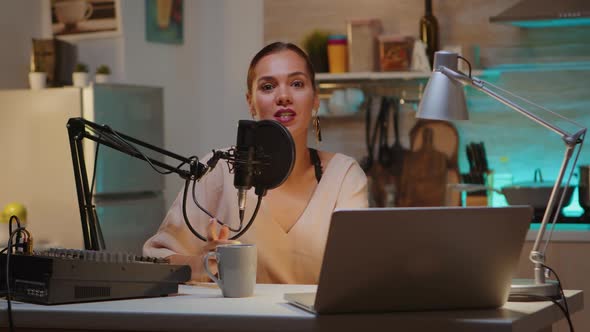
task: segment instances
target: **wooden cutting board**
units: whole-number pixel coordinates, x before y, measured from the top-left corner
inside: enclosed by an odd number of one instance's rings
[[[434,129],[426,127],[421,130],[421,145],[419,149],[407,153],[404,160],[399,190],[397,194],[397,206],[404,207],[437,206],[443,206],[447,205],[446,199],[447,179],[449,161],[446,154],[434,148]]]
[[[420,119],[411,130],[409,134],[410,137],[411,149],[415,151],[421,149],[423,133],[424,128],[431,128],[433,131],[433,143],[434,149],[444,153],[447,157],[448,164],[447,175],[447,185],[458,184],[461,180],[458,164],[458,157],[459,137],[457,129],[451,122],[435,120]],[[447,190],[446,203],[447,206],[462,206],[461,191],[452,190]]]

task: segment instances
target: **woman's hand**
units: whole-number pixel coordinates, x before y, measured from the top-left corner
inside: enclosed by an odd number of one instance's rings
[[[225,225],[221,227],[221,230],[217,234],[217,221],[212,218],[209,223],[207,230],[207,244],[203,248],[204,253],[215,250],[218,245],[229,244],[240,244],[240,242],[236,240],[229,240],[229,228]]]
[[[192,273],[191,279],[194,281],[210,281],[204,269],[203,262],[203,258],[209,251],[214,251],[218,245],[229,244],[239,244],[240,242],[236,240],[229,240],[229,229],[227,226],[223,226],[218,233],[217,228],[217,221],[214,219],[210,219],[210,222],[207,228],[207,243],[201,248],[200,252],[191,256],[174,254],[168,257],[171,264],[188,265],[191,267]],[[216,259],[211,258],[209,261],[209,269],[213,274],[217,274],[218,270]]]
[[[207,230],[207,244],[203,248],[202,257],[208,253],[215,250],[217,246],[227,244],[240,244],[240,241],[234,240],[229,240],[229,228],[225,225],[221,227],[221,228],[218,234],[217,229],[217,221],[212,218],[209,223]],[[214,274],[218,274],[218,269],[217,262],[214,258],[210,258],[208,262],[209,270]],[[204,267],[203,272],[204,274]]]

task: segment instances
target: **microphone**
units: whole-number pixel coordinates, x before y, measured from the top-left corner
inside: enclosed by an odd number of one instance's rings
[[[248,190],[255,186],[255,193],[259,196],[264,196],[268,190],[278,187],[287,179],[291,172],[295,161],[295,147],[293,139],[290,133],[283,125],[276,121],[270,120],[255,121],[251,120],[240,120],[238,124],[234,164],[234,186],[238,191],[238,204],[240,221],[243,220],[246,204]]]
[[[254,184],[254,161],[256,156],[255,149],[255,131],[256,123],[253,121],[239,121],[238,128],[236,146],[235,150],[236,158],[234,166],[234,186],[238,191],[238,204],[240,220],[243,220],[247,197],[247,192]]]

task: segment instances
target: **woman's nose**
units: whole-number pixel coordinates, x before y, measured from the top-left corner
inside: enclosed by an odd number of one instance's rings
[[[292,102],[292,98],[290,94],[287,90],[283,89],[281,90],[280,90],[277,96],[277,104],[280,105],[284,105],[291,104]]]

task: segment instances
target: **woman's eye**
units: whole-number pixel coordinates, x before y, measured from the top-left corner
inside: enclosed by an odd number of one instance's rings
[[[297,87],[303,87],[304,85],[305,84],[301,81],[294,81],[292,84],[292,86]]]
[[[272,90],[273,86],[273,85],[269,83],[266,83],[261,85],[261,89],[264,91],[268,91]]]

